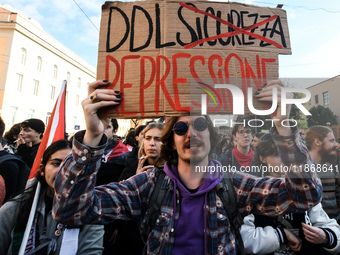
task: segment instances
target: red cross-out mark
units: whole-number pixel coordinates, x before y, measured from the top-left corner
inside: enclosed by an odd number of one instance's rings
[[[274,20],[279,16],[275,15],[274,15],[262,21],[257,23],[250,26],[244,27],[243,29],[238,27],[231,23],[214,15],[204,11],[200,10],[197,8],[184,3],[180,3],[181,6],[197,13],[205,15],[214,19],[218,21],[223,24],[227,25],[235,30],[236,31],[225,33],[224,33],[214,36],[198,40],[189,44],[186,44],[183,48],[188,49],[205,42],[212,41],[218,39],[227,37],[231,37],[242,33],[253,37],[263,41],[272,45],[280,49],[284,47],[283,46],[276,42],[263,36],[250,32],[247,31],[263,25],[270,22],[270,21]]]

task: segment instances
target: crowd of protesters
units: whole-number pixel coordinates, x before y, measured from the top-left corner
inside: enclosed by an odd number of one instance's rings
[[[107,81],[97,81],[89,85],[89,95],[83,102],[87,130],[77,132],[71,139],[58,141],[46,148],[37,176],[27,181],[29,172],[32,166],[45,129],[44,123],[38,119],[29,119],[14,125],[4,135],[5,125],[0,117],[0,136],[6,140],[4,146],[0,145],[0,254],[18,254],[38,182],[42,186],[25,254],[254,254],[338,254],[340,250],[340,177],[338,170],[340,163],[339,145],[331,129],[326,126],[312,126],[303,134],[296,128],[283,126],[277,121],[271,130],[264,130],[257,133],[248,125],[236,124],[232,129],[230,135],[218,136],[209,116],[183,116],[170,118],[166,121],[154,121],[132,128],[123,138],[117,137],[118,123],[116,119],[100,119],[96,112],[102,107],[119,105],[120,99],[117,91],[101,89]],[[225,178],[230,179],[227,189],[233,189],[234,202],[225,205],[218,188]],[[197,165],[221,168],[227,166],[236,170],[227,172],[206,171],[193,174]],[[279,81],[271,81],[260,91],[270,103],[271,88],[283,86]],[[228,206],[233,205],[241,219],[238,226],[228,214]],[[155,190],[164,196],[157,205],[153,198]],[[278,108],[275,119],[285,119]],[[149,215],[149,207],[155,207],[156,216]],[[282,165],[289,167],[290,171],[283,171]],[[267,171],[271,167],[276,171]]]

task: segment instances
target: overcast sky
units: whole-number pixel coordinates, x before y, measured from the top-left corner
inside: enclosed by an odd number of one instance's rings
[[[279,63],[280,78],[298,77],[305,78],[315,77],[329,78],[340,75],[340,0],[326,0],[322,1],[312,0],[276,0],[254,1],[238,0],[238,2],[270,7],[275,8],[278,3],[284,3],[283,9],[287,11],[289,29],[292,51],[292,55],[280,56]],[[100,24],[101,5],[105,2],[98,0],[4,0],[0,3],[12,5],[18,12],[39,22],[45,31],[91,64],[96,67]],[[89,18],[89,20],[77,5],[77,3]]]

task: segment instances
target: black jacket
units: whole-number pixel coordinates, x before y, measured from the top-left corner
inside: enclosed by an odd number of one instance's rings
[[[32,168],[37,152],[40,145],[40,143],[36,144],[31,147],[27,146],[27,144],[22,144],[18,146],[17,152],[15,155],[20,157],[26,164],[30,169]]]

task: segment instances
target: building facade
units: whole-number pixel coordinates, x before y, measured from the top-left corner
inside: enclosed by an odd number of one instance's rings
[[[73,134],[79,129],[85,129],[85,123],[81,106],[81,102],[87,95],[87,89],[89,82],[95,81],[96,75],[96,69],[45,32],[41,26],[36,22],[20,14],[7,5],[0,5],[0,106],[1,116],[5,122],[7,131],[13,124],[21,122],[29,118],[37,118],[42,120],[47,124],[49,118],[60,91],[63,80],[67,80],[66,111],[66,132]]]
[[[338,116],[338,122],[340,119],[340,101],[339,97],[340,91],[340,75],[339,75],[314,85],[308,88],[308,89],[311,93],[310,108],[319,105],[330,108],[333,113],[337,116]]]

